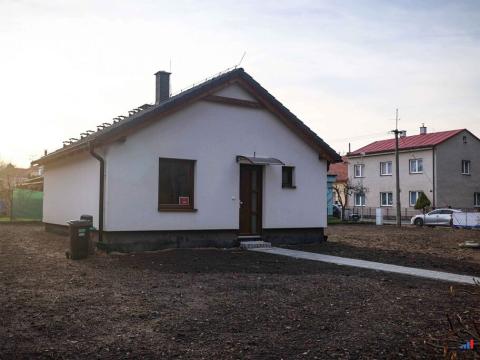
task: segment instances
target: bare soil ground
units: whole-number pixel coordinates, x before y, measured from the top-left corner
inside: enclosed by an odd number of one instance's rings
[[[467,240],[480,242],[480,230],[455,229],[443,227],[430,228],[426,227],[420,228],[412,226],[404,226],[400,229],[393,225],[378,226],[372,225],[359,225],[337,225],[329,226],[327,230],[328,241],[323,243],[310,245],[292,246],[290,248],[333,255],[394,264],[451,272],[462,274],[480,276],[480,249],[463,248],[458,245]]]
[[[439,358],[443,353],[423,343],[430,334],[437,335],[447,330],[446,314],[477,305],[468,297],[453,297],[448,294],[450,284],[421,279],[236,250],[175,250],[133,255],[96,255],[81,261],[65,260],[68,238],[45,233],[39,225],[0,225],[0,358],[92,358],[273,359],[356,358]],[[456,290],[471,289],[466,286],[455,286]]]

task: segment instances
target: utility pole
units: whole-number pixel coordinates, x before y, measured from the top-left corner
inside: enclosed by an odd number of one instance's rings
[[[400,183],[399,160],[399,134],[404,132],[399,130],[398,129],[398,123],[399,119],[398,114],[398,109],[396,109],[396,129],[391,131],[395,134],[395,158],[396,166],[395,170],[396,174],[396,224],[399,228],[401,225],[401,212],[400,191]]]

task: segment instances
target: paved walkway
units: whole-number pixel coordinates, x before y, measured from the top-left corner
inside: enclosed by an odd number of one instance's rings
[[[273,247],[271,248],[261,248],[249,249],[252,251],[267,253],[302,259],[318,261],[342,265],[395,273],[432,279],[467,284],[473,284],[480,281],[479,277],[449,273],[445,272],[428,270],[417,268],[408,267],[376,262],[340,257],[315,253]]]

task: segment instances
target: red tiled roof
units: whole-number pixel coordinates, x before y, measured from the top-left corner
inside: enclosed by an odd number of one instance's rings
[[[409,136],[399,139],[399,149],[402,150],[432,147],[441,143],[463,131],[467,129],[456,129],[458,130],[453,130]],[[395,138],[377,141],[349,153],[348,155],[359,155],[362,153],[368,154],[395,151]]]
[[[342,162],[331,164],[329,168],[328,175],[336,175],[336,181],[339,182],[343,182],[348,180],[348,165],[346,157],[342,157]]]

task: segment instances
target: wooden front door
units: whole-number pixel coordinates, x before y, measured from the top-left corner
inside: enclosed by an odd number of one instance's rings
[[[263,168],[260,166],[240,164],[240,224],[239,235],[260,235],[262,227],[262,180]]]

